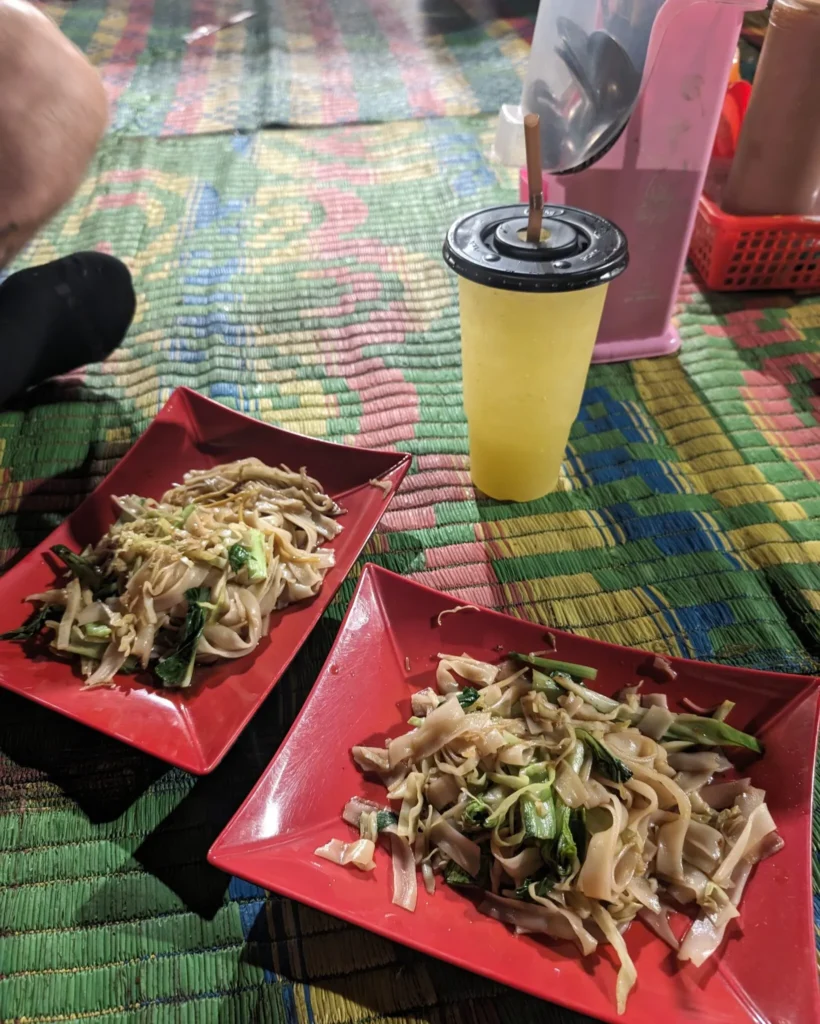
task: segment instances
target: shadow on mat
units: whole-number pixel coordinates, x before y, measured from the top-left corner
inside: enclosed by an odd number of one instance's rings
[[[166,764],[130,748],[111,738],[7,691],[0,691],[0,751],[16,765],[42,774],[65,793],[94,824],[113,821],[122,815],[168,768]]]
[[[220,765],[210,774],[199,778],[179,804],[143,842],[133,855],[143,867],[175,892],[190,910],[206,918],[213,917],[222,904],[230,877],[206,862],[208,850],[255,784],[280,745],[309,692],[338,632],[339,622],[322,618],[286,674],[256,713]]]
[[[353,927],[294,936],[289,932],[273,944],[267,922],[267,908],[263,908],[252,927],[242,954],[244,961],[273,973],[273,949],[277,954],[276,981],[268,974],[268,984],[260,984],[247,1024],[273,1024],[282,1017],[281,1005],[293,999],[290,989],[292,982],[310,986],[312,1004],[362,1007],[364,1016],[389,1019],[398,1018],[434,1024],[486,1024],[486,1020],[525,1021],[529,1024],[555,1024],[571,1020],[571,1024],[594,1024],[593,1018],[557,1007],[388,940],[369,936],[383,947],[381,959],[371,943],[366,963],[352,955],[358,944],[350,942],[351,935],[364,934]],[[228,1005],[219,1023],[233,1024],[236,1010]],[[321,955],[316,942],[329,945],[325,956]],[[348,942],[348,953],[340,955],[339,946]],[[298,904],[290,905],[296,909],[295,919],[298,923]],[[336,967],[332,975],[322,973]]]
[[[43,481],[39,486],[26,494],[14,512],[20,524],[17,531],[21,547],[0,569],[7,571],[43,540],[85,499],[92,489],[91,469],[98,457],[94,450],[93,439],[102,437],[102,430],[96,421],[103,417],[122,426],[129,426],[135,439],[140,430],[136,422],[139,417],[118,399],[105,392],[95,391],[70,380],[53,380],[32,389],[10,401],[2,409],[3,413],[18,413],[31,416],[30,425],[11,442],[15,447],[6,451],[4,460],[18,479],[24,476],[17,453],[28,441],[32,447],[48,448],[48,439],[37,435],[36,413],[51,406],[82,404],[91,408],[87,430],[89,449],[85,458]],[[122,455],[131,445],[127,441],[123,446]]]
[[[210,775],[199,777],[174,809],[132,854],[142,866],[177,894],[188,909],[210,920],[223,903],[230,877],[207,863],[207,851],[248,794],[277,749],[308,694],[338,632],[338,622],[326,619],[319,622],[292,666],[249,723],[221,764]],[[93,824],[115,821],[160,777],[171,770],[167,764],[16,695],[0,690],[0,751],[16,765],[40,773],[72,799]],[[111,894],[103,887],[82,910],[83,919],[90,921],[110,912]]]
[[[110,822],[121,815],[167,767],[103,735],[11,693],[0,691],[0,751],[16,764],[45,775],[81,808],[92,823]],[[134,419],[119,400],[104,392],[93,391],[69,379],[49,381],[7,402],[2,412],[32,415],[22,434],[13,443],[21,448],[27,440],[41,448],[47,445],[48,439],[38,437],[37,411],[51,406],[81,403],[91,407],[88,426],[89,452],[84,460],[47,479],[24,497],[14,512],[23,526],[18,531],[21,548],[2,568],[7,571],[40,542],[84,499],[91,489],[91,470],[96,457],[90,441],[103,433],[95,418],[105,416],[107,420],[131,425]],[[6,453],[5,461],[21,476],[15,450]],[[30,609],[21,605],[20,620],[24,621]]]

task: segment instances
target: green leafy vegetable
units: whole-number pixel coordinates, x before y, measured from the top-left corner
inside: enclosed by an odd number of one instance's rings
[[[240,572],[247,563],[249,559],[250,555],[248,548],[237,542],[228,549],[228,561],[231,568],[236,573]]]
[[[175,650],[158,661],[155,670],[157,675],[166,687],[190,687],[197,645],[207,622],[210,592],[206,587],[188,589],[185,593],[188,608],[185,622],[180,632],[179,641]]]
[[[129,655],[120,670],[121,674],[134,674],[141,670],[141,666],[140,659],[134,655]]]
[[[572,873],[578,853],[578,849],[571,824],[571,810],[556,795],[555,802],[556,826],[556,837],[550,847],[550,858],[560,879],[566,878]]]
[[[45,626],[46,621],[50,619],[60,619],[63,609],[57,606],[44,605],[34,610],[25,622],[18,628],[7,632],[0,635],[0,640],[23,642],[30,640],[39,634]]]
[[[531,885],[535,885],[535,894],[541,897],[545,897],[555,886],[557,879],[545,875],[544,877],[538,878],[526,878],[522,885],[515,889],[515,898],[522,900],[526,900],[530,898],[529,889]]]
[[[457,887],[473,887],[477,885],[476,880],[455,862],[450,859],[444,869],[444,879],[447,884]]]
[[[376,826],[378,833],[390,827],[398,824],[398,818],[394,812],[387,810],[377,811],[376,818]]]
[[[592,754],[593,764],[593,769],[610,780],[619,783],[628,782],[632,777],[632,772],[625,763],[615,756],[601,741],[585,730],[578,728],[576,732],[577,737],[585,743]]]
[[[564,672],[576,678],[594,680],[597,676],[597,669],[591,667],[530,655],[511,652],[511,657],[515,658],[532,667],[544,670],[548,673],[557,672]]]
[[[452,860],[448,861],[444,869],[444,879],[449,885],[457,887],[472,887],[489,888],[489,877],[491,862],[491,858],[486,849],[482,846],[480,867],[478,876],[474,878],[462,868]]]
[[[764,752],[762,746],[756,738],[732,727],[722,720],[680,713],[669,727],[663,739],[686,740],[698,744],[716,746],[733,746],[742,747],[758,753]]]
[[[424,723],[424,718],[417,716],[412,716],[407,720],[407,724],[412,727],[417,728],[421,727]]]
[[[490,807],[482,801],[477,799],[470,800],[464,809],[462,817],[462,821],[465,827],[480,828],[485,827],[487,818],[490,813]]]
[[[64,545],[55,545],[50,548],[52,552],[80,582],[81,586],[96,591],[104,582],[101,574],[98,568],[86,558],[72,551]]]
[[[103,577],[100,569],[85,557],[77,554],[64,545],[56,545],[51,548],[52,553],[64,564],[85,589],[90,589],[95,600],[104,601],[119,593],[119,582],[116,576]]]
[[[521,797],[520,808],[525,837],[541,841],[554,838],[556,834],[556,820],[554,806],[550,789],[545,786],[545,792],[539,800],[529,793]]]
[[[111,597],[116,596],[119,592],[119,582],[116,576],[107,576],[99,586],[91,591],[95,600],[104,601]]]
[[[569,826],[572,837],[575,843],[578,859],[583,862],[586,855],[587,839],[586,814],[586,808],[583,807],[570,810]]]
[[[479,692],[474,687],[466,687],[457,694],[457,700],[461,707],[465,709],[475,703],[479,696]]]

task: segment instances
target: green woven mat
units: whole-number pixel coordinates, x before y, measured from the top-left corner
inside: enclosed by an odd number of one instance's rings
[[[458,211],[514,197],[513,182],[485,160],[492,118],[166,140],[109,139],[84,190],[26,255],[29,264],[84,246],[106,248],[130,261],[141,301],[128,341],[108,363],[42,390],[0,416],[1,547],[7,560],[42,537],[122,455],[178,383],[191,385],[237,409],[317,436],[413,451],[415,465],[366,552],[368,558],[464,598],[596,637],[711,660],[802,672],[815,671],[820,635],[820,513],[818,400],[820,305],[705,298],[687,280],[681,295],[682,354],[675,358],[593,368],[559,492],[526,506],[499,505],[476,498],[467,473],[455,284],[439,257],[443,233]],[[207,868],[204,854],[274,752],[318,671],[352,592],[351,578],[285,677],[216,772],[198,781],[16,698],[0,692],[0,1022],[87,1019],[127,1022],[343,1024],[388,1017],[457,1024],[577,1021],[573,1016],[402,949]]]
[[[112,106],[112,131],[133,135],[184,135],[230,130],[252,130],[264,125],[319,125],[498,112],[501,102],[519,102],[538,0],[499,0],[489,5],[481,0],[103,0],[58,0],[43,7],[101,71]],[[249,10],[254,17],[188,44],[184,36],[202,25],[224,25],[229,18]]]

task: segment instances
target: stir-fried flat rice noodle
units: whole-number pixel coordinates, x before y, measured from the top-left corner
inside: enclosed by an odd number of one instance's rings
[[[268,631],[271,612],[316,595],[334,561],[333,551],[322,546],[342,530],[335,518],[341,510],[306,471],[269,467],[253,457],[207,469],[191,471],[159,500],[128,495],[114,499],[121,515],[99,542],[79,555],[59,547],[52,549],[73,576],[64,587],[28,597],[47,609],[45,621],[7,635],[6,639],[26,639],[46,626],[54,631],[51,648],[56,654],[80,659],[88,687],[109,684],[120,670],[152,669],[159,685],[184,688],[191,684],[194,664],[241,658],[253,651]]]
[[[747,779],[720,779],[733,766],[720,748],[742,747],[761,753],[757,740],[723,721],[731,706],[720,704],[711,717],[673,712],[659,693],[640,693],[640,682],[610,699],[581,682],[596,677],[595,669],[517,654],[496,665],[461,654],[440,654],[435,683],[412,695],[410,730],[378,747],[354,747],[352,757],[361,770],[385,784],[388,806],[353,796],[343,811],[344,821],[360,831],[358,841],[334,840],[316,853],[369,870],[372,851],[356,862],[348,850],[386,835],[392,864],[394,904],[415,910],[420,872],[426,893],[434,896],[439,878],[452,886],[484,889],[480,910],[522,934],[537,934],[574,943],[583,957],[594,953],[599,943],[610,945],[620,964],[614,997],[620,1014],[638,977],[623,936],[636,916],[677,952],[678,959],[700,965],[719,948],[754,864],[783,847],[762,792]],[[696,910],[696,918],[679,942],[668,917],[682,907]]]

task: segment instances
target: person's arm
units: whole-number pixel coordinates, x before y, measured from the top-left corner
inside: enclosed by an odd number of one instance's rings
[[[51,20],[25,0],[0,0],[0,268],[13,258],[31,238],[76,192],[105,129],[107,121],[107,101],[99,75],[77,48],[64,37]]]

